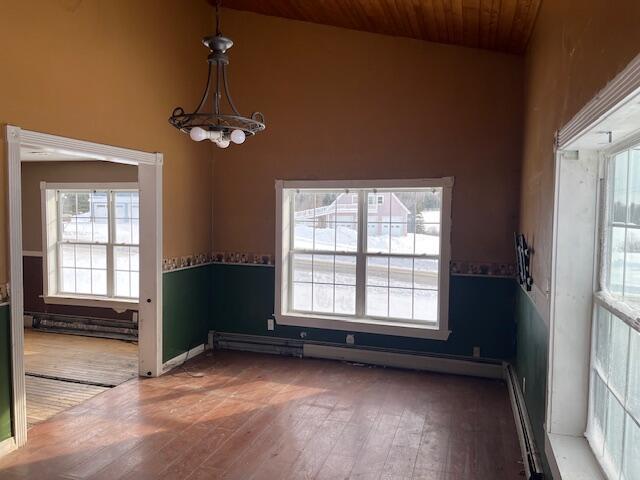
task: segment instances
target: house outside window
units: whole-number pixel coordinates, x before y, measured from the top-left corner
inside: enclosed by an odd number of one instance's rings
[[[49,303],[89,304],[94,305],[98,302],[119,302],[128,307],[139,300],[139,231],[140,219],[139,195],[136,184],[105,184],[101,185],[51,184],[43,183],[41,187],[43,215],[43,243],[45,250],[43,257],[45,301]]]
[[[276,321],[283,324],[442,339],[448,338],[448,306],[450,218],[453,178],[414,180],[278,182],[277,187],[277,262]]]
[[[601,221],[601,248],[599,289],[595,295],[592,336],[589,415],[586,435],[590,445],[608,478],[629,480],[637,477],[640,467],[640,322],[636,319],[640,318],[640,146],[603,156],[606,167],[604,205]]]

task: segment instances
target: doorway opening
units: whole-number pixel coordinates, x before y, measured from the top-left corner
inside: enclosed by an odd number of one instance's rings
[[[14,441],[17,448],[26,442],[27,428],[137,375],[156,376],[162,373],[161,351],[162,259],[162,154],[142,152],[23,130],[12,126],[6,126],[9,184],[11,313]]]

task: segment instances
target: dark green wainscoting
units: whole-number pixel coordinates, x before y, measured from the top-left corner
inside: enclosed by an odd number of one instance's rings
[[[515,354],[515,330],[514,315],[516,284],[512,279],[489,277],[474,277],[452,276],[450,287],[450,310],[449,323],[452,333],[447,341],[440,341],[360,333],[355,334],[356,345],[385,348],[471,356],[474,346],[479,346],[482,357],[498,359],[511,359]],[[302,331],[307,333],[306,340],[345,343],[345,332],[341,331],[305,328],[277,325],[274,331],[267,331],[267,319],[271,318],[274,311],[275,268],[269,266],[213,264],[213,314],[210,329],[218,331],[299,339]]]
[[[12,431],[11,406],[12,401],[11,388],[12,390],[11,371],[11,352],[10,329],[10,308],[7,304],[0,307],[0,441],[4,440],[12,436]]]
[[[518,286],[516,298],[517,351],[515,365],[521,388],[525,378],[524,398],[538,449],[541,453],[547,475],[549,475],[549,469],[544,453],[545,437],[544,426],[546,403],[547,366],[549,333],[546,325],[529,296]]]
[[[212,293],[211,289],[212,271],[213,266],[209,264],[163,273],[163,363],[193,348],[206,342],[212,314]]]

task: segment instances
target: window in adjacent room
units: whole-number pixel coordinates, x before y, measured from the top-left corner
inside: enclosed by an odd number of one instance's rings
[[[633,147],[605,156],[606,168],[606,205],[601,223],[603,245],[600,268],[600,291],[596,293],[591,360],[590,401],[587,435],[590,445],[608,477],[628,479],[635,478],[640,470],[640,323],[637,319],[640,315],[640,147]]]
[[[452,178],[410,181],[344,182],[278,182],[278,236],[279,243],[277,267],[278,284],[276,318],[278,323],[442,339],[447,337],[449,262],[449,239]]]
[[[81,299],[137,301],[139,293],[139,238],[140,206],[138,188],[126,188],[127,184],[112,189],[107,185],[84,185],[80,188],[67,183],[63,188],[43,183],[43,196],[45,259],[45,299],[53,300],[57,297]]]

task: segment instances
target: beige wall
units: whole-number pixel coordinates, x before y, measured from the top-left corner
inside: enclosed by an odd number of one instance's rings
[[[526,80],[525,129],[521,199],[521,229],[533,243],[535,251],[532,262],[534,283],[545,289],[550,278],[554,176],[554,162],[553,151],[554,133],[567,123],[583,106],[640,52],[640,3],[636,0],[620,0],[612,3],[602,0],[552,0],[543,2],[526,57]]]
[[[211,148],[195,143],[168,125],[167,119],[174,107],[180,105],[190,109],[199,99],[206,70],[206,51],[200,44],[200,38],[211,31],[213,10],[202,0],[177,1],[173,0],[0,0],[0,96],[0,124],[8,123],[32,130],[147,151],[164,152],[164,256],[176,256],[209,251],[211,240]],[[7,242],[6,193],[0,195],[0,283],[7,279]],[[0,154],[0,186],[6,192],[6,162],[3,150]]]
[[[75,183],[137,182],[137,167],[135,166],[96,161],[56,161],[54,162],[23,162],[22,167],[22,216],[23,250],[32,251],[42,251],[42,231],[40,182]]]
[[[455,176],[453,203],[452,259],[457,260],[513,262],[513,231],[517,228],[521,153],[523,61],[521,57],[366,33],[227,10],[223,11],[223,32],[236,42],[230,53],[230,80],[234,99],[244,113],[256,108],[265,114],[268,130],[242,145],[214,152],[214,250],[274,253],[275,179],[362,179]]]

